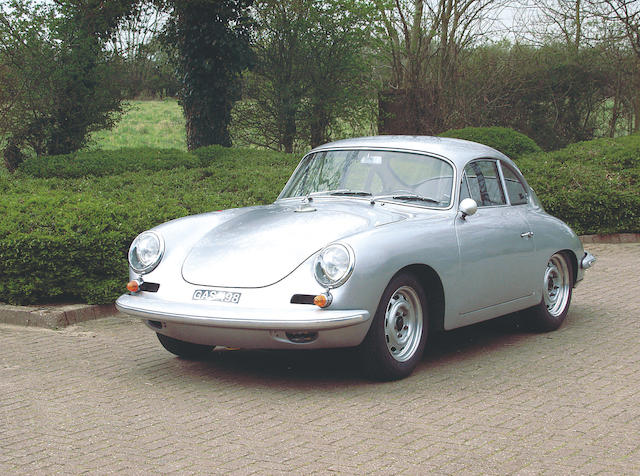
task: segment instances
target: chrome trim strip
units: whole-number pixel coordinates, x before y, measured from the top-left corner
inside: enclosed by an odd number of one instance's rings
[[[504,197],[507,205],[511,206],[511,201],[507,191],[506,182],[503,171],[502,167],[503,167],[502,161],[500,160],[496,160],[497,167],[500,178],[501,187],[502,187]]]
[[[323,310],[318,308],[298,309],[271,309],[229,308],[225,306],[163,301],[124,294],[116,302],[116,307],[121,312],[141,318],[199,326],[239,329],[283,330],[302,330],[316,331],[343,328],[367,322],[371,316],[367,310]]]
[[[355,267],[355,254],[351,246],[346,243],[341,243],[340,241],[331,243],[320,250],[317,254],[313,264],[314,276],[317,282],[328,290],[331,289],[335,289],[343,285],[350,277]],[[317,270],[319,258],[324,250],[333,246],[338,246],[346,249],[349,257],[349,265],[348,269],[340,279],[332,283],[322,283],[318,277]]]
[[[129,268],[135,273],[141,277],[145,274],[152,272],[161,262],[164,256],[165,252],[165,243],[164,238],[159,232],[152,230],[147,230],[137,235],[131,243],[129,249],[127,257],[128,257]],[[139,237],[144,234],[149,234],[153,235],[158,239],[159,243],[160,252],[158,257],[154,263],[138,270],[133,268],[131,261],[131,255],[134,245],[137,241]]]

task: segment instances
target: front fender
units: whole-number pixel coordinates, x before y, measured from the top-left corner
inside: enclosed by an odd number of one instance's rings
[[[446,299],[447,290],[454,289],[459,265],[458,247],[454,229],[451,223],[452,217],[448,216],[439,219],[423,219],[417,218],[376,228],[339,241],[349,244],[353,248],[356,262],[352,276],[343,286],[335,290],[333,306],[354,306],[367,309],[374,315],[383,292],[393,276],[406,267],[418,264],[425,264],[432,268],[439,276],[445,292],[445,316],[447,312],[447,304],[450,300]]]

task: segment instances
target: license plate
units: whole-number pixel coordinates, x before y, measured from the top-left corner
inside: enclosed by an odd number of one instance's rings
[[[192,298],[193,300],[222,302],[233,303],[238,303],[241,297],[241,293],[225,291],[221,290],[196,290],[194,293]]]

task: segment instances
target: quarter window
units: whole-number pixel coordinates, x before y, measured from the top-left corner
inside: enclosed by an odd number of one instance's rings
[[[507,192],[511,205],[519,205],[528,203],[528,195],[525,187],[516,174],[508,167],[502,164],[502,170]]]

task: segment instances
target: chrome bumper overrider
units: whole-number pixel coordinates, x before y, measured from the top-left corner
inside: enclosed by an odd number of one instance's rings
[[[580,265],[582,269],[587,269],[591,267],[595,262],[597,258],[590,253],[586,251],[581,261]]]
[[[370,313],[365,310],[328,310],[306,305],[295,305],[290,309],[267,309],[242,308],[234,304],[190,303],[165,301],[156,299],[151,299],[141,295],[132,295],[124,294],[116,302],[117,309],[124,313],[145,319],[197,326],[214,327],[230,329],[317,331],[336,329],[357,325],[369,321]]]

